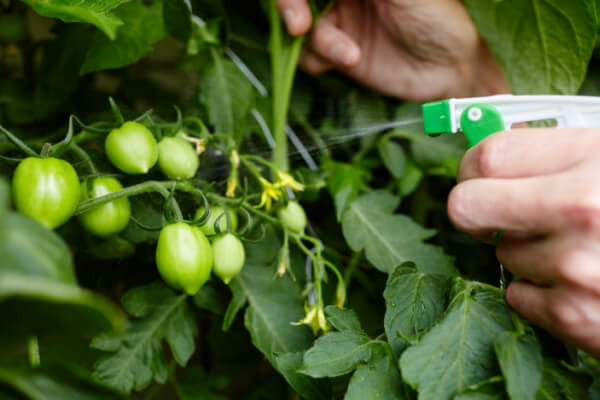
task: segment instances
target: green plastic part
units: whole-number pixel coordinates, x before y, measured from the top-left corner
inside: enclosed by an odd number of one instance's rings
[[[471,105],[465,109],[461,117],[460,123],[461,129],[468,140],[470,147],[474,146],[490,135],[505,130],[504,120],[497,108],[489,104],[483,103]]]
[[[449,101],[444,99],[443,101],[439,101],[423,104],[422,109],[424,124],[424,129],[426,133],[431,135],[445,133],[453,133],[451,123]]]

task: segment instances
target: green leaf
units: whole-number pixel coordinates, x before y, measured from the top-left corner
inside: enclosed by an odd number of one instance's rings
[[[218,133],[232,134],[239,141],[245,128],[250,110],[254,102],[255,91],[248,79],[243,74],[233,62],[223,57],[217,49],[210,47],[211,60],[201,79],[199,97],[201,103],[207,108],[210,122]]]
[[[497,335],[513,328],[510,311],[504,302],[503,293],[498,289],[474,282],[468,282],[457,277],[454,289],[455,296],[442,320],[423,336],[418,344],[407,349],[400,359],[400,366],[404,379],[419,392],[419,400],[446,400],[463,391],[468,387],[498,374],[498,368],[493,346],[493,341]]]
[[[358,194],[362,191],[369,190],[366,181],[371,179],[371,175],[369,171],[358,165],[343,163],[328,159],[322,163],[322,167],[326,174],[326,179],[329,191],[333,197],[336,210],[336,216],[339,222],[345,211],[351,202],[354,201]]]
[[[134,243],[155,242],[158,238],[160,232],[160,228],[164,224],[162,199],[160,199],[156,196],[146,195],[141,195],[130,198],[132,216],[144,226],[157,229],[152,230],[144,229],[137,224],[131,221],[127,227],[120,235],[124,238]]]
[[[288,383],[303,397],[310,400],[325,399],[331,399],[331,387],[325,380],[316,380],[306,375],[301,374],[296,372],[301,368],[303,360],[303,355],[301,352],[293,353],[277,354],[275,357],[275,365],[278,371],[280,371]]]
[[[224,301],[220,292],[216,289],[214,285],[208,282],[204,286],[203,285],[193,298],[194,304],[199,308],[207,310],[212,312],[216,314],[222,315],[225,311]]]
[[[412,342],[419,338],[423,333],[436,323],[445,311],[448,292],[450,288],[450,279],[443,275],[419,272],[416,266],[411,263],[405,263],[395,269],[393,273],[389,276],[383,296],[386,301],[386,310],[384,324],[387,337],[394,354],[399,355],[408,342]]]
[[[11,212],[0,221],[0,262],[0,276],[7,274],[17,274],[31,278],[38,278],[59,283],[72,284],[76,283],[71,255],[64,241],[55,233],[47,229],[30,218]]]
[[[531,335],[519,334],[515,332],[504,332],[495,339],[494,347],[506,384],[506,390],[512,399],[523,399],[521,400],[535,399],[542,377],[542,367],[543,359],[540,347],[535,337]]]
[[[166,31],[178,40],[182,42],[186,42],[190,36],[192,27],[192,7],[189,0],[167,0],[163,2],[163,10],[164,24]]]
[[[364,333],[357,315],[354,311],[350,309],[340,308],[336,306],[327,306],[324,310],[326,317],[328,321],[333,327],[339,331],[353,331],[359,333]]]
[[[390,273],[397,266],[408,261],[414,262],[421,272],[427,272],[440,273],[446,275],[455,275],[456,271],[453,265],[453,258],[445,254],[441,248],[422,242],[434,236],[435,231],[421,227],[405,215],[393,214],[399,203],[399,199],[385,191],[373,191],[360,197],[350,204],[342,219],[342,228],[345,239],[354,251],[366,250],[366,258],[380,271]]]
[[[88,52],[80,71],[81,75],[104,69],[119,68],[135,62],[144,56],[152,49],[152,45],[163,38],[166,34],[163,23],[162,8],[161,2],[155,2],[150,6],[145,6],[142,0],[134,0],[123,5],[114,11],[124,22],[124,25],[119,29],[117,38],[113,41],[100,34],[95,34],[89,46]]]
[[[411,160],[407,160],[405,167],[404,172],[398,183],[399,187],[400,195],[407,196],[413,193],[417,188],[421,181],[423,177],[423,173],[421,169],[416,166]]]
[[[8,182],[2,177],[0,180],[0,216],[3,217],[7,213],[10,206],[10,186]]]
[[[123,23],[118,16],[110,11],[129,0],[25,0],[21,0],[30,5],[38,14],[48,17],[57,18],[65,22],[84,22],[92,24],[102,31],[112,40],[116,38],[116,30]]]
[[[398,400],[405,399],[403,392],[402,381],[396,360],[387,344],[378,344],[372,346],[372,356],[368,363],[359,365],[351,379],[344,400]]]
[[[94,375],[102,381],[124,393],[129,393],[132,389],[140,390],[146,387],[153,379],[162,384],[167,380],[167,367],[161,346],[162,340],[166,340],[175,359],[179,365],[184,366],[195,351],[194,338],[197,334],[196,322],[192,311],[187,302],[187,295],[176,293],[159,283],[154,283],[129,290],[123,297],[123,304],[127,311],[136,318],[122,335],[106,334],[97,336],[92,342],[91,347],[112,353],[102,358],[95,367]]]
[[[288,367],[293,360],[286,358],[278,361],[276,355],[300,352],[309,347],[312,341],[310,329],[304,326],[293,326],[292,323],[301,320],[304,315],[303,303],[300,294],[301,290],[297,283],[293,282],[287,274],[282,277],[276,277],[275,273],[278,267],[280,243],[270,230],[262,241],[255,243],[248,243],[246,247],[246,262],[240,274],[230,282],[229,286],[233,293],[233,299],[226,313],[224,325],[229,326],[238,310],[242,308],[246,300],[249,305],[245,314],[245,325],[255,346],[299,393],[306,393],[308,385],[316,385],[312,390],[320,392],[322,383],[298,377],[296,369]],[[282,363],[282,369],[277,367]]]
[[[570,369],[563,367],[559,361],[552,359],[544,359],[543,368],[543,373],[542,382],[536,396],[536,400],[549,400],[560,399],[573,400],[586,399],[588,395],[588,389],[591,383],[591,378],[587,375],[582,373],[578,373]]]
[[[394,178],[400,178],[403,176],[406,164],[406,156],[403,148],[400,144],[396,143],[388,138],[384,138],[378,142],[378,152],[385,166]]]
[[[441,135],[434,137],[424,134],[424,128],[423,123],[419,123],[395,128],[389,136],[392,137],[410,140],[409,148],[415,162],[420,166],[426,169],[429,174],[443,175],[455,178],[460,161],[467,148],[467,141],[463,134],[449,135]],[[419,103],[406,103],[396,109],[395,119],[401,121],[401,120],[417,118],[421,116],[421,109]]]
[[[508,396],[505,391],[502,379],[499,377],[494,377],[479,384],[471,386],[465,390],[465,392],[455,397],[454,400],[507,400]]]
[[[202,368],[194,366],[195,367],[189,367],[177,374],[174,384],[178,399],[183,400],[226,400],[229,398],[217,394],[217,391],[222,389],[227,385],[228,381],[225,376],[209,374],[205,372]]]
[[[88,51],[91,38],[94,32],[89,30],[86,25],[76,24],[76,25],[57,26],[58,37],[44,48],[42,62],[37,77],[34,98],[32,115],[37,120],[44,120],[64,107],[78,87],[79,81],[79,72]]]
[[[43,400],[111,400],[124,399],[121,395],[81,374],[71,372],[65,369],[55,366],[44,368],[27,368],[11,365],[0,365],[0,383],[12,388],[17,392],[28,398]]]
[[[501,1],[489,0],[466,0],[465,4],[480,33],[486,40],[503,69],[514,94],[576,94],[584,79],[589,61],[596,43],[598,28],[597,6],[595,0],[585,0],[577,2],[562,1],[512,0]]]
[[[55,281],[32,275],[1,273],[0,278],[0,320],[12,322],[3,326],[1,335],[17,337],[58,335],[82,337],[91,336],[103,331],[114,330],[119,330],[124,327],[125,319],[119,310],[106,300],[92,292],[80,288],[74,284]]]
[[[302,366],[299,372],[316,378],[329,377],[337,377],[348,373],[355,369],[359,363],[368,361],[371,356],[371,343],[369,337],[363,333],[352,331],[344,331],[342,332],[330,332],[315,341],[314,345],[305,352]]]

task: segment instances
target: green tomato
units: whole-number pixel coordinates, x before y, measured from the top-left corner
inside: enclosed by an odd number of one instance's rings
[[[198,227],[179,222],[165,226],[160,232],[156,250],[156,262],[159,273],[165,282],[176,290],[183,290],[189,295],[195,295],[208,279],[213,265],[213,256],[211,246],[207,238]]]
[[[286,228],[293,232],[298,233],[303,233],[307,224],[307,218],[305,213],[302,207],[298,202],[294,201],[290,201],[287,205],[283,207],[278,210],[278,215],[281,222]]]
[[[208,219],[200,228],[204,234],[208,235],[212,235],[216,234],[215,226],[218,218],[219,220],[218,224],[221,232],[227,231],[227,216],[222,214],[225,214],[225,209],[221,205],[216,205],[211,207],[211,211],[210,215]],[[231,223],[231,230],[234,231],[238,228],[238,218],[236,213],[232,210],[228,209],[229,214]],[[201,218],[205,212],[205,208],[202,206],[196,211],[195,215],[195,219]]]
[[[186,179],[195,176],[199,165],[199,158],[191,144],[184,139],[176,137],[164,137],[158,145],[158,164],[162,172],[168,177],[172,179]]]
[[[213,272],[227,284],[240,272],[244,264],[245,258],[245,251],[242,242],[234,235],[230,233],[227,233],[215,239],[212,244],[212,248],[214,260]]]
[[[113,129],[108,136],[105,142],[105,147],[106,155],[114,166],[123,172],[134,175],[146,174],[156,163],[158,159],[158,150],[156,140],[150,131],[142,124],[130,121],[125,123],[119,128]]]
[[[99,205],[79,216],[80,223],[90,232],[99,236],[109,236],[120,232],[126,228],[129,222],[130,216],[130,203],[128,197],[122,197],[115,200]],[[81,196],[81,201],[89,200],[122,190],[123,188],[119,181],[112,177],[100,177],[93,180],[89,194],[86,189],[87,185],[83,185]]]
[[[79,202],[80,196],[80,184],[78,175],[72,166],[66,161],[55,158],[46,158],[28,157],[19,163],[14,174],[12,184],[14,202],[17,210],[21,213],[32,218],[48,228],[53,229],[65,223],[73,214]]]

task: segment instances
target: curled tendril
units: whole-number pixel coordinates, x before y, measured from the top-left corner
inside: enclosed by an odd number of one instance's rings
[[[189,222],[191,225],[198,226],[204,225],[208,220],[209,219],[212,212],[208,200],[204,194],[205,193],[199,192],[198,194],[202,199],[203,200],[204,212],[202,216],[201,217]]]
[[[248,234],[251,228],[252,224],[252,216],[245,208],[241,207],[238,210],[242,212],[245,216],[245,222],[244,226],[240,229],[238,229],[237,234],[240,236],[244,236]]]
[[[70,118],[72,118],[75,123],[81,128],[86,131],[94,133],[98,133],[101,134],[110,132],[114,127],[115,126],[111,124],[106,128],[100,128],[96,126],[90,125],[88,125],[84,123],[75,115],[71,115]]]
[[[175,123],[175,126],[173,130],[173,135],[177,134],[182,127],[183,125],[183,116],[180,108],[176,105],[173,106],[175,110],[177,115],[177,119]]]
[[[182,222],[183,220],[179,207],[174,195],[175,191],[176,185],[172,185],[171,189],[168,196],[165,200],[163,207],[163,213],[165,217],[169,224],[177,222]]]
[[[133,222],[139,227],[144,230],[149,231],[160,231],[164,226],[165,225],[156,226],[152,226],[146,225],[144,224],[132,215],[130,217]]]
[[[146,111],[139,116],[132,121],[139,122],[146,120],[154,124],[154,122],[151,117],[150,117],[153,112],[153,109],[150,109]]]
[[[264,224],[259,224],[261,225],[258,225],[260,229],[260,236],[257,238],[251,238],[247,235],[243,237],[244,242],[254,243],[262,241],[266,236],[266,229]],[[238,234],[237,236],[243,236]]]

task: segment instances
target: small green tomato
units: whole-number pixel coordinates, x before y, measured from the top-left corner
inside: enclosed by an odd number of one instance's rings
[[[46,158],[28,157],[19,163],[15,171],[12,182],[13,197],[16,208],[20,213],[32,218],[49,229],[53,229],[65,223],[74,213],[80,198],[80,184],[78,175],[72,166],[66,161],[52,157]]]
[[[212,246],[214,261],[213,272],[227,284],[241,271],[245,261],[245,251],[242,242],[235,235],[228,233],[217,238],[212,242]]]
[[[189,295],[195,295],[209,278],[213,264],[213,254],[209,241],[199,228],[180,222],[165,226],[160,232],[156,250],[156,262],[159,273],[165,282],[176,290],[182,290]]]
[[[109,236],[120,232],[126,228],[130,219],[130,203],[128,197],[123,197],[97,206],[79,216],[79,220],[86,230],[98,236]],[[100,177],[93,180],[91,186],[91,191],[87,191],[87,185],[83,185],[81,197],[81,201],[89,200],[122,190],[123,188],[119,181],[112,177]]]
[[[283,207],[278,210],[278,215],[281,222],[286,228],[293,232],[298,233],[303,233],[307,224],[307,218],[305,212],[302,207],[298,202],[294,201],[290,201],[287,205]]]
[[[227,231],[227,215],[222,215],[225,213],[225,209],[221,205],[216,205],[211,207],[211,211],[210,215],[208,219],[200,228],[204,234],[208,235],[212,235],[216,234],[215,225],[218,218],[219,220],[218,224],[221,232]],[[229,214],[231,223],[231,230],[236,231],[238,224],[238,218],[236,213],[232,210],[228,209]],[[195,215],[195,219],[201,218],[205,212],[205,208],[202,206],[196,211]]]
[[[105,142],[105,151],[107,156],[113,165],[120,170],[128,174],[137,175],[145,174],[156,164],[158,157],[158,150],[156,140],[150,131],[143,125],[136,122],[130,121],[125,123],[119,128],[113,129],[108,136]]]
[[[158,145],[158,164],[162,172],[168,177],[172,179],[186,179],[195,176],[199,165],[199,159],[195,150],[191,144],[183,138],[175,137],[164,137]]]

